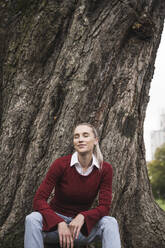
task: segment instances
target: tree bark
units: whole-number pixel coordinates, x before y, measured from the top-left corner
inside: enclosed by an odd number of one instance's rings
[[[18,248],[23,247],[23,232],[24,218],[32,209],[32,200],[36,190],[44,177],[52,161],[61,156],[73,152],[72,139],[72,131],[75,124],[79,122],[91,122],[98,128],[100,135],[100,142],[105,160],[110,162],[114,168],[113,189],[113,200],[111,210],[111,215],[115,216],[119,223],[123,248],[146,248],[165,247],[165,214],[154,201],[148,177],[145,158],[145,150],[143,138],[143,126],[149,95],[150,82],[153,76],[155,59],[161,36],[165,14],[165,0],[133,0],[102,0],[51,0],[47,1],[27,0],[21,1],[1,0],[0,5],[0,128],[0,226],[1,248]]]

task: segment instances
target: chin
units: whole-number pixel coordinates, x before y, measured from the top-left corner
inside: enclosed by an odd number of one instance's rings
[[[90,152],[87,150],[77,150],[78,153],[82,155],[88,154]]]

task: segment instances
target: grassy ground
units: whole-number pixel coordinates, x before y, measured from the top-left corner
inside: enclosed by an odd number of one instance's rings
[[[165,200],[161,199],[156,199],[156,201],[161,208],[165,211]]]

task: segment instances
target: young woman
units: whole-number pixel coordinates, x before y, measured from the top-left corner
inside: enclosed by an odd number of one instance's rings
[[[112,195],[112,168],[110,164],[106,162],[103,162],[103,158],[99,146],[97,133],[95,128],[91,125],[87,123],[77,125],[74,131],[73,144],[74,142],[75,153],[55,160],[51,166],[45,178],[36,193],[33,204],[34,212],[26,217],[25,228],[25,233],[24,248],[44,248],[44,242],[49,243],[58,243],[59,241],[61,247],[72,248],[77,244],[82,245],[88,244],[97,238],[102,239],[102,248],[121,248],[118,226],[116,219],[108,215],[110,207]],[[47,201],[54,187],[55,189],[55,194],[49,205]],[[91,209],[92,204],[97,195],[98,193],[98,206]]]

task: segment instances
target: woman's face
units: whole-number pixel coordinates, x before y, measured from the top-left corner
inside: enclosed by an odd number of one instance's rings
[[[74,131],[74,136],[73,141],[75,150],[79,153],[82,154],[88,153],[92,153],[94,148],[94,145],[96,145],[98,141],[96,137],[95,137],[91,127],[90,127],[86,125],[80,125],[76,127]]]

